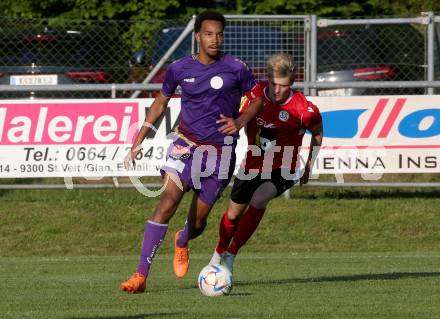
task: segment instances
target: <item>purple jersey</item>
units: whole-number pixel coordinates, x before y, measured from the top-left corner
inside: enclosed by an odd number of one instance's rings
[[[166,73],[162,91],[165,96],[172,97],[178,85],[182,88],[181,105],[181,114],[178,132],[191,141],[200,144],[222,145],[225,135],[217,131],[221,125],[216,123],[222,113],[226,117],[238,118],[240,102],[242,96],[256,86],[256,82],[249,68],[239,59],[226,53],[219,60],[212,64],[204,65],[192,56],[181,58],[170,65]]]

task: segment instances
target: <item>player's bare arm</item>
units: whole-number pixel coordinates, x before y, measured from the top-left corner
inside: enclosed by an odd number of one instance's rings
[[[230,135],[236,133],[243,127],[260,112],[263,106],[263,101],[261,97],[257,97],[251,101],[249,107],[236,119],[224,116],[223,114],[220,114],[220,119],[216,122],[223,124],[218,130],[222,133]]]
[[[143,124],[129,152],[126,156],[124,160],[124,165],[127,170],[132,162],[133,166],[137,155],[141,149],[141,143],[149,133],[154,124],[166,109],[168,102],[170,98],[160,93],[155,99],[152,104],[147,113]]]
[[[320,123],[316,125],[310,130],[312,135],[310,144],[310,148],[307,161],[305,167],[304,172],[300,180],[300,185],[304,185],[308,183],[310,175],[310,172],[322,144],[323,134],[323,126],[321,121]]]

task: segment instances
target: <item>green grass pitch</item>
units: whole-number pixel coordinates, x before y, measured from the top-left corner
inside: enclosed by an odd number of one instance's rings
[[[0,318],[90,318],[105,319],[178,318],[432,318],[440,317],[440,192],[436,189],[422,189],[339,190],[307,188],[294,191],[292,201],[280,197],[272,203],[258,231],[237,258],[234,273],[236,282],[231,296],[210,299],[201,295],[196,285],[198,272],[208,262],[216,240],[217,223],[227,203],[228,191],[213,210],[205,233],[191,244],[191,261],[189,275],[183,279],[175,278],[172,271],[172,234],[183,222],[190,198],[185,199],[170,226],[170,231],[158,253],[144,294],[130,295],[119,291],[119,284],[135,269],[145,220],[159,200],[146,198],[133,190],[70,190],[0,191]]]
[[[143,294],[131,295],[118,291],[119,282],[130,272],[138,257],[37,257],[1,258],[0,278],[2,283],[0,307],[1,318],[101,318],[126,319],[143,318],[437,318],[440,311],[440,254],[346,254],[284,254],[252,253],[238,257],[235,271],[236,283],[230,296],[211,298],[201,295],[196,285],[198,271],[206,264],[209,256],[193,255],[190,272],[185,279],[175,279],[171,267],[171,255],[159,256],[152,270],[147,292]]]

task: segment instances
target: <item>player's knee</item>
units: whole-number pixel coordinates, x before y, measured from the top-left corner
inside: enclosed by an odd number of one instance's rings
[[[232,222],[233,222],[237,221],[240,217],[241,216],[241,212],[240,211],[236,211],[234,210],[228,209],[227,216],[228,220]]]
[[[169,220],[173,215],[176,210],[178,205],[178,201],[175,200],[171,197],[166,196],[161,199],[161,200],[159,204],[156,208],[154,214],[154,221],[162,223],[168,223]]]

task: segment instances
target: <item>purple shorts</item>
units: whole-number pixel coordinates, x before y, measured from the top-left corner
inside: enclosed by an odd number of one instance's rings
[[[226,145],[220,148],[211,145],[191,146],[187,144],[184,140],[177,138],[169,147],[167,151],[166,163],[161,169],[162,176],[166,172],[172,173],[178,176],[182,182],[185,191],[192,189],[199,193],[199,198],[205,203],[210,205],[214,204],[224,189],[229,183],[234,172],[236,156],[235,155],[235,144],[231,145]]]

